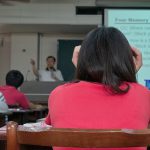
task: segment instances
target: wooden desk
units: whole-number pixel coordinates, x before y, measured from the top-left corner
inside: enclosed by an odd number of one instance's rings
[[[33,112],[33,110],[27,109],[28,110],[16,109],[9,109],[9,112],[10,110],[13,114],[9,119],[9,121],[15,121],[19,123],[17,124],[23,124],[29,121],[26,119],[28,114],[32,112]]]
[[[7,136],[6,131],[6,126],[2,127],[0,129],[0,150],[5,150],[6,148],[6,137],[7,139],[6,134]]]
[[[45,117],[46,114],[48,110],[48,108],[46,107],[39,109],[29,109],[25,110],[19,109],[9,109],[9,112],[10,110],[13,114],[9,119],[9,121],[15,121],[22,125],[22,124],[30,122],[36,122],[36,120],[41,118]]]
[[[1,128],[0,129],[0,150],[6,150],[6,145],[7,135],[6,130],[6,126],[5,126]],[[25,146],[23,145],[21,149],[24,150],[52,150],[52,148],[50,147],[36,146]]]
[[[2,127],[0,129],[0,140],[6,140],[6,126]]]
[[[39,119],[43,118],[44,116],[45,118],[48,112],[48,107],[46,106],[40,109],[33,109],[33,110],[37,115],[36,121],[38,119]]]
[[[8,112],[1,112],[0,115],[0,127],[4,126],[4,124],[5,126],[8,121],[8,116],[13,114],[12,113],[11,111],[6,111]]]

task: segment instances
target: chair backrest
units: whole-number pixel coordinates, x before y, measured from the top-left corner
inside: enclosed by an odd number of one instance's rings
[[[50,146],[67,147],[98,148],[112,148],[117,147],[115,148],[128,147],[141,147],[146,146],[150,144],[150,129],[138,130],[125,129],[119,130],[105,130],[93,129],[95,130],[89,129],[84,130],[82,129],[67,129],[59,128],[41,129],[34,131],[17,125],[17,123],[11,122],[10,121],[7,125],[7,150],[19,150],[19,145],[22,144],[36,145],[43,146]]]

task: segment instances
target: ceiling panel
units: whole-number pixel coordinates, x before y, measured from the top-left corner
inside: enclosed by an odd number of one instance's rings
[[[96,0],[95,2],[96,6],[109,7],[150,7],[150,0]]]

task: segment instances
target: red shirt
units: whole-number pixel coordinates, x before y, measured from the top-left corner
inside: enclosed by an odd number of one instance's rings
[[[26,96],[15,88],[16,87],[10,86],[1,86],[0,88],[0,92],[2,92],[6,100],[6,103],[9,105],[18,105],[24,109],[28,109],[29,107],[29,102]]]
[[[127,94],[119,95],[113,95],[108,93],[101,84],[93,83],[83,81],[79,81],[81,82],[67,84],[57,87],[51,94],[49,98],[49,113],[45,121],[47,124],[51,124],[53,127],[62,128],[81,128],[86,129],[84,128],[99,129],[119,129],[123,128],[136,129],[142,129],[147,128],[150,118],[150,91],[141,85],[134,83],[129,83],[130,89]],[[136,148],[129,148],[134,150],[138,148]],[[70,147],[66,150],[71,149]],[[60,148],[61,150],[64,148]]]

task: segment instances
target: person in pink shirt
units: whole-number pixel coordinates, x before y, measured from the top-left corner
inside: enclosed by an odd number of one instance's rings
[[[6,102],[9,107],[15,106],[20,107],[24,109],[28,109],[33,108],[40,107],[40,105],[36,105],[30,102],[24,94],[17,89],[22,85],[23,81],[24,83],[24,78],[21,72],[17,70],[12,70],[8,72],[6,76],[6,85],[4,86],[0,86],[0,92],[2,92],[5,98]]]
[[[53,90],[49,97],[49,112],[46,118],[45,123],[54,127],[59,128],[71,128],[94,129],[120,129],[124,128],[135,129],[142,129],[147,128],[150,120],[150,94],[149,90],[145,87],[137,83],[136,78],[136,73],[142,65],[142,60],[141,53],[135,48],[131,48],[127,40],[123,34],[117,29],[112,27],[100,27],[102,28],[97,28],[88,33],[83,42],[81,46],[75,48],[73,56],[73,62],[77,68],[76,69],[76,80],[72,82],[60,86]],[[80,148],[67,148],[55,147],[54,150],[75,150]],[[140,149],[138,148],[124,148],[121,150],[135,150]],[[114,148],[110,148],[109,150],[114,150]],[[104,150],[108,150],[106,147]],[[140,148],[141,149],[147,149],[145,148]]]

